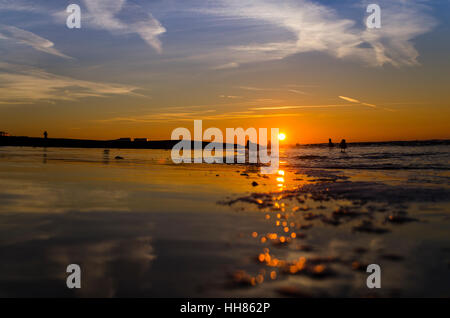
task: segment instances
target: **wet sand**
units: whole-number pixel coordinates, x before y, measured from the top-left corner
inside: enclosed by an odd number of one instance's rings
[[[151,150],[112,150],[107,153],[97,149],[53,149],[0,147],[0,176],[2,187],[0,194],[0,296],[127,297],[316,297],[450,296],[450,221],[448,172],[438,172],[442,184],[420,182],[384,171],[351,170],[304,168],[289,161],[291,154],[285,154],[277,175],[261,176],[257,167],[238,165],[175,165],[171,163],[169,151]],[[76,291],[66,289],[66,266],[72,262],[82,267],[82,288]],[[366,266],[373,263],[382,267],[382,289],[371,290],[366,287]]]

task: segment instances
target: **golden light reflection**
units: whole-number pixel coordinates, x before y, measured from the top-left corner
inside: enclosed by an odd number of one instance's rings
[[[306,205],[292,206],[287,202],[282,202],[286,197],[284,193],[280,192],[263,200],[260,198],[254,199],[260,207],[264,208],[262,216],[269,222],[276,226],[275,231],[267,233],[250,232],[252,237],[265,246],[262,252],[256,254],[256,261],[262,265],[266,266],[274,270],[262,271],[252,274],[245,275],[246,284],[254,286],[277,279],[282,275],[292,275],[302,273],[315,277],[322,277],[327,274],[328,269],[325,265],[313,260],[307,262],[304,256],[294,260],[290,260],[276,257],[277,256],[269,252],[269,244],[275,248],[284,247],[292,244],[296,248],[303,248],[303,245],[299,245],[298,240],[305,238],[305,235],[300,229],[307,228],[296,220],[291,218],[296,211],[307,211],[311,208]],[[278,170],[274,178],[275,184],[278,184],[279,190],[285,189],[287,174],[285,170]],[[305,203],[304,199],[298,202]]]
[[[277,276],[277,273],[275,271],[271,271],[270,276],[272,280],[275,280]]]
[[[277,187],[282,188],[284,187],[285,180],[284,175],[285,177],[285,171],[283,170],[278,170],[277,174],[278,172],[279,177],[276,178],[277,183],[278,181]]]

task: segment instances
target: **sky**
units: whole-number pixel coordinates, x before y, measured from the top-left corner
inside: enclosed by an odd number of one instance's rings
[[[287,143],[312,143],[332,140],[368,141],[435,139],[450,139],[450,1],[376,0],[367,1],[259,0],[69,0],[0,0],[0,129],[13,135],[40,136],[46,129],[51,137],[110,139],[130,137],[170,140],[172,130],[178,127],[193,129],[194,119],[203,120],[203,127],[234,128],[278,128],[287,135]],[[381,7],[381,29],[368,29],[366,8],[373,2]],[[67,8],[72,3],[81,7],[81,29],[70,29],[66,26]]]

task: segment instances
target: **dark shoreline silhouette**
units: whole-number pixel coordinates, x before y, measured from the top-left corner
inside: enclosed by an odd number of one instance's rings
[[[44,138],[20,136],[0,136],[0,146],[32,147],[43,147],[66,148],[94,148],[117,149],[156,149],[169,150],[173,148],[173,146],[180,142],[180,140],[157,140],[145,141],[141,139],[135,140],[127,139],[129,138],[113,140],[91,140],[79,139],[57,138]],[[211,142],[202,141],[202,148],[205,148]],[[243,149],[246,147],[239,145],[234,145],[236,150],[238,148]],[[194,149],[194,141],[191,141],[191,148]],[[226,149],[227,144],[223,142],[223,148]]]
[[[58,138],[45,138],[21,136],[0,136],[0,146],[35,147],[76,148],[134,149],[154,149],[171,150],[180,140],[153,140],[147,141],[139,139],[133,141],[127,138],[123,139],[109,140],[94,140],[80,139]],[[384,146],[388,145],[395,146],[422,146],[445,145],[450,145],[450,140],[445,139],[443,140],[423,140],[401,141],[364,142],[349,142],[348,145],[361,147],[362,146]],[[323,143],[317,144],[297,144],[296,147],[303,148],[327,147],[330,145]],[[235,149],[239,148],[243,149],[249,146],[235,145]],[[203,140],[202,148],[211,143]],[[191,141],[191,148],[194,149],[194,141]],[[225,149],[227,144],[223,142],[223,148]]]
[[[357,147],[361,147],[384,146],[433,146],[442,145],[450,145],[450,139],[433,139],[431,140],[420,140],[398,141],[379,141],[357,142],[347,142],[346,144],[350,146]],[[329,143],[318,143],[316,144],[298,144],[294,147],[301,148],[322,148],[329,147]]]

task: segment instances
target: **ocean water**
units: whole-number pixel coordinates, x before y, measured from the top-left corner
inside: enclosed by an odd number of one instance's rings
[[[325,146],[309,146],[286,149],[282,158],[291,169],[319,174],[326,171],[338,171],[354,180],[360,180],[377,182],[389,185],[397,185],[396,191],[400,191],[398,201],[416,201],[420,199],[425,201],[438,200],[446,201],[448,197],[448,189],[450,185],[450,145],[443,142],[404,142],[402,146],[395,143],[364,144],[350,147],[344,154],[337,148],[329,148]],[[432,191],[436,195],[432,197],[427,197]],[[423,193],[423,197],[417,197],[418,193]],[[418,190],[407,193],[411,189]]]
[[[280,169],[276,175],[262,176],[256,166],[217,164],[173,164],[168,150],[115,150],[0,147],[0,292],[3,297],[106,297],[127,296],[150,297],[228,297],[244,296],[295,297],[435,296],[450,296],[450,200],[449,146],[445,144],[409,145],[351,146],[344,155],[339,150],[313,146],[281,149]],[[367,289],[365,267],[373,262],[382,267],[382,289],[374,290]],[[73,290],[66,287],[66,266],[79,263],[82,270],[82,289]]]
[[[450,145],[420,145],[408,146],[410,145],[399,146],[395,144],[390,144],[380,143],[379,145],[373,144],[366,146],[351,146],[345,153],[341,153],[338,148],[318,147],[300,147],[294,148],[287,152],[287,158],[291,164],[308,168],[343,169],[380,170],[425,170],[446,171],[450,170]]]

